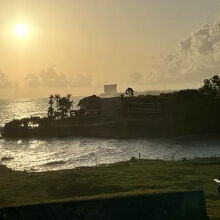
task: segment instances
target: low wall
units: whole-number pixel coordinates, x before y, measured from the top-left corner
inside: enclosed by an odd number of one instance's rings
[[[136,219],[140,220],[145,219],[188,219],[206,219],[206,210],[203,192],[196,192],[183,192],[160,194],[141,195],[111,198],[77,201],[58,203],[44,204],[25,206],[4,208],[0,209],[0,220],[18,219],[21,220],[56,220],[60,219],[73,220],[84,219],[93,220],[111,220]]]

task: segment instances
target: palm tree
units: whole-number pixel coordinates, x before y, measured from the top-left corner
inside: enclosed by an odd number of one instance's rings
[[[67,96],[66,97],[62,97],[58,94],[54,95],[55,96],[51,95],[49,98],[48,104],[49,103],[48,113],[48,117],[55,117],[56,119],[70,117],[71,115],[71,110],[73,103],[73,101],[71,99],[72,94],[67,94]],[[54,109],[54,104],[55,106],[56,109]]]
[[[71,109],[73,102],[70,98],[72,96],[69,94],[68,93],[66,97],[60,97],[58,101],[58,107],[59,105],[58,110],[59,112],[61,117],[64,118],[65,118],[71,115]]]
[[[59,113],[59,105],[60,95],[59,94],[55,94],[54,99],[55,97],[56,105],[56,114],[58,117]]]
[[[59,103],[58,106],[59,104],[59,109],[58,109],[60,113],[62,119],[63,118],[64,118],[66,114],[65,104],[66,106],[65,101],[66,103],[65,97],[61,97],[63,98],[60,98],[58,102]]]
[[[54,100],[53,102],[54,96],[52,95],[50,95],[49,100],[49,102],[48,102],[50,106],[49,105],[48,112],[48,117],[53,117],[54,115],[54,110],[53,106]]]
[[[69,113],[69,117],[71,115],[71,111],[73,103],[73,100],[71,100],[72,94],[67,94],[68,106],[67,106]]]

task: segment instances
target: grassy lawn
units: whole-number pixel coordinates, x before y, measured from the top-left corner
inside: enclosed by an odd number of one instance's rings
[[[211,179],[220,177],[220,158],[214,159],[198,159],[178,162],[170,161],[148,160],[134,160],[126,162],[122,162],[110,165],[105,165],[97,167],[89,167],[60,171],[54,171],[38,173],[14,172],[0,165],[0,207],[6,206],[39,203],[52,201],[78,199],[92,197],[104,197],[120,195],[148,193],[161,192],[191,190],[203,190],[205,194],[208,214],[212,219],[220,218],[220,198],[217,193],[216,189],[216,185]]]

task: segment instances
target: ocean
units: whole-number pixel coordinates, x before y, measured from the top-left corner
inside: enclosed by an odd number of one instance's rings
[[[85,166],[93,166],[129,160],[132,157],[150,159],[175,160],[190,159],[200,157],[220,156],[220,138],[208,135],[206,136],[188,136],[172,138],[142,139],[131,139],[127,140],[117,139],[90,138],[80,137],[56,138],[21,140],[10,140],[0,139],[0,163],[14,170],[23,170],[35,172],[40,172],[44,171],[70,169]],[[41,98],[39,99],[16,99],[0,100],[0,126],[3,127],[5,123],[13,119],[34,116],[46,116],[48,105],[48,99]],[[79,97],[74,97],[74,107],[77,108]]]

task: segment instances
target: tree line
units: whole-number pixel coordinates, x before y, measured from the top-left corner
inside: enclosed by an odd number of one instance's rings
[[[65,95],[67,96],[62,97],[58,94],[57,94],[49,96],[49,100],[48,117],[51,118],[57,119],[70,117],[72,116],[72,112],[73,100],[71,99],[72,95],[70,94]]]
[[[203,82],[203,86],[198,90],[202,93],[209,96],[214,97],[220,97],[220,77],[218,75],[214,75],[214,76],[208,79],[205,79]]]
[[[49,100],[48,117],[51,118],[57,119],[61,119],[69,117],[73,115],[72,105],[73,107],[73,100],[71,99],[72,95],[70,94],[65,95],[67,96],[62,97],[58,94],[57,94],[49,96]],[[203,81],[203,86],[198,90],[201,94],[206,95],[210,97],[216,98],[220,98],[220,78],[218,75],[214,75],[214,76],[210,78]],[[121,93],[121,97],[128,96],[128,97],[132,97],[134,96],[134,92],[133,88],[128,87],[124,93]]]

